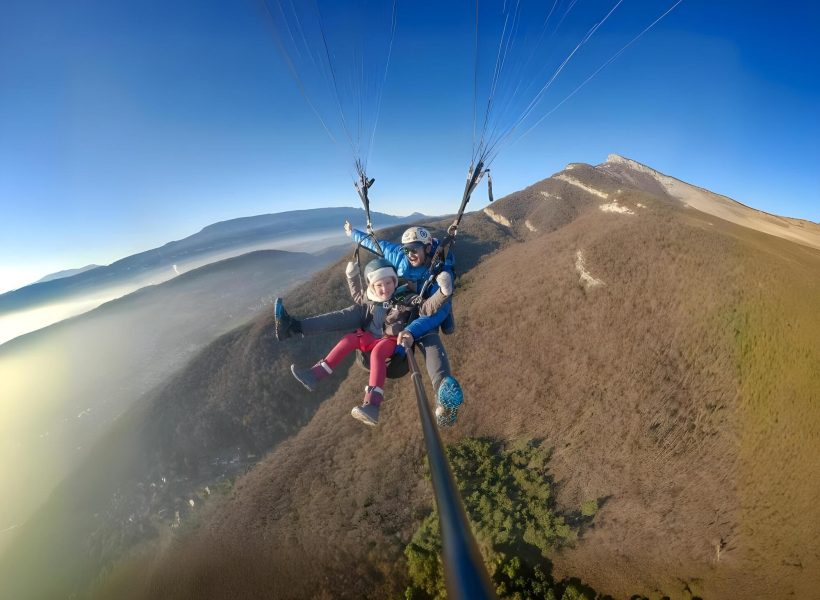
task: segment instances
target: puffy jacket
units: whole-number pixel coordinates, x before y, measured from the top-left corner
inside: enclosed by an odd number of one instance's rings
[[[430,265],[421,265],[414,267],[410,263],[400,244],[384,240],[378,240],[385,258],[395,267],[399,277],[414,283],[418,291],[431,275]],[[372,238],[362,231],[353,229],[351,235],[353,240],[374,253],[379,252]],[[454,278],[454,257],[452,251],[449,251],[442,270],[447,270]],[[432,296],[438,288],[438,284],[434,282],[425,293],[425,298]],[[431,252],[435,252],[440,242],[434,238]]]
[[[420,290],[431,275],[431,265],[412,266],[402,249],[402,245],[385,240],[378,240],[385,259],[389,261],[396,269],[398,276],[414,284],[416,290]],[[426,316],[420,316],[405,328],[417,339],[427,333],[436,329],[447,319],[451,311],[451,302],[446,302],[433,314]],[[378,249],[372,238],[364,232],[352,228],[351,236],[353,240],[374,253],[378,253]],[[442,270],[447,271],[454,277],[454,257],[452,252],[448,252]],[[432,285],[425,290],[424,298],[428,299],[436,293],[439,287],[434,279]],[[431,253],[435,253],[440,241],[434,238],[432,245]]]

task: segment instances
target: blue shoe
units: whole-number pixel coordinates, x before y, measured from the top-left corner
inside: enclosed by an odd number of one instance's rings
[[[352,408],[351,415],[355,418],[365,424],[371,426],[375,426],[378,424],[379,410],[379,406],[371,404],[368,404]]]
[[[444,378],[439,386],[437,394],[437,406],[435,411],[437,422],[440,427],[450,427],[454,425],[456,421],[459,408],[463,402],[463,392],[457,380],[450,376]]]

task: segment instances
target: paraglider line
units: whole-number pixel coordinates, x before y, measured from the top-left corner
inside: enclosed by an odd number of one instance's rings
[[[340,115],[342,125],[347,137],[354,155],[358,154],[349,129],[342,105],[338,87],[338,81],[328,45],[324,25],[319,7],[314,3],[317,13],[319,25],[319,29],[321,36],[325,55],[332,79],[333,89],[336,102]]]
[[[393,5],[391,28],[391,34],[382,83],[379,89],[377,97],[376,106],[375,117],[368,147],[368,159],[373,146],[377,124],[379,119],[382,102],[382,97],[387,78],[397,26],[397,4],[398,0],[394,0]]]
[[[530,115],[543,98],[546,92],[551,86],[566,66],[577,53],[592,37],[598,30],[610,17],[618,7],[622,4],[623,0],[618,0],[605,16],[588,31],[581,40],[562,62],[549,80],[541,89],[531,101],[523,113],[515,122],[491,147],[487,153],[488,157],[488,165],[492,162],[506,143],[517,129]]]
[[[285,61],[292,76],[297,84],[297,86],[303,97],[313,112],[319,120],[326,133],[334,144],[338,144],[338,142],[308,94],[305,86],[291,58],[288,54],[283,42],[275,26],[272,28],[277,48],[280,52]],[[286,18],[281,2],[276,2],[279,8],[284,22],[292,41],[296,44]],[[276,18],[271,10],[268,0],[259,0],[265,8],[268,15],[275,25]]]
[[[535,128],[544,120],[553,113],[571,98],[601,71],[614,61],[633,44],[676,8],[684,0],[677,0],[671,7],[619,50],[588,77],[560,102],[540,118],[519,137],[523,137],[529,133]]]
[[[476,139],[477,102],[478,62],[479,52],[478,48],[479,38],[479,0],[476,0],[475,19],[475,33],[474,56],[474,83],[473,106],[473,149],[475,149]]]

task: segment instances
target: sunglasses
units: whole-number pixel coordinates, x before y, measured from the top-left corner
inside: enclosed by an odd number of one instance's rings
[[[412,246],[406,246],[402,247],[402,251],[407,255],[411,254],[418,255],[422,250],[424,246],[422,245],[416,245]]]

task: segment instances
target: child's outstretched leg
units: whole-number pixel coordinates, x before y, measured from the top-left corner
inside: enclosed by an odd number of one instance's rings
[[[359,341],[362,331],[345,335],[330,352],[325,359],[309,368],[298,368],[294,365],[291,365],[291,371],[295,378],[309,390],[314,391],[319,381],[329,376],[345,356],[359,347]]]
[[[377,341],[372,348],[370,356],[370,375],[369,384],[365,389],[365,394],[362,405],[353,409],[350,415],[368,425],[374,426],[378,424],[380,405],[383,399],[383,387],[386,376],[386,362],[396,349],[396,338],[384,338]]]

